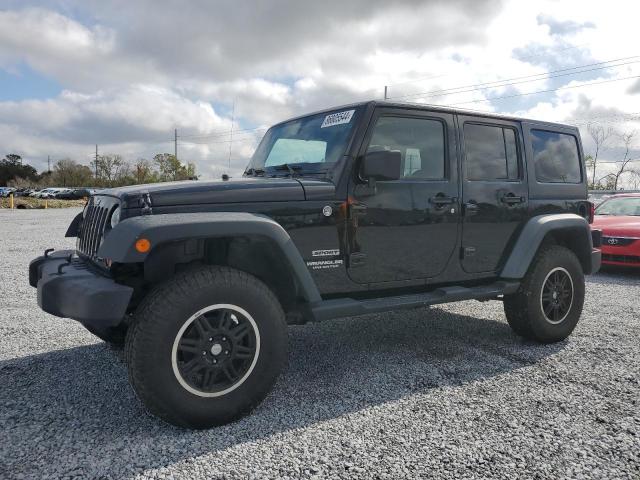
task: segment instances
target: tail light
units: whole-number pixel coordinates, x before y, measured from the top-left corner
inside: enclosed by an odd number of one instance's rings
[[[595,206],[592,202],[588,201],[584,201],[579,203],[578,211],[577,213],[585,219],[589,224],[593,224],[595,210]]]
[[[588,204],[588,213],[587,220],[589,224],[592,224],[594,220],[595,210],[595,204],[592,202],[587,202]]]

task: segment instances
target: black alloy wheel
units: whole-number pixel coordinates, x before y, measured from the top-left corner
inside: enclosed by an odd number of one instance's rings
[[[552,324],[559,324],[566,318],[571,308],[573,301],[573,282],[571,276],[565,268],[557,267],[549,272],[545,279],[541,293],[541,307],[546,320]]]
[[[260,337],[258,328],[252,317],[245,310],[235,305],[219,304],[206,307],[197,312],[186,321],[175,338],[172,355],[172,366],[177,379],[184,388],[193,394],[205,397],[212,397],[224,395],[236,388],[250,375],[257,360],[260,348]]]

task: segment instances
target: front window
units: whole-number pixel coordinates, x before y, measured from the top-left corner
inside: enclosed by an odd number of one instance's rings
[[[400,151],[401,157],[402,179],[435,180],[441,180],[445,178],[445,125],[440,119],[409,117],[383,116],[377,120],[367,151],[394,150]]]
[[[341,109],[331,112],[313,115],[294,120],[277,125],[268,130],[255,152],[245,174],[264,174],[273,175],[297,173],[301,175],[319,173],[325,173],[333,168],[345,154],[360,113],[361,107]]]
[[[632,216],[640,216],[640,197],[621,197],[619,198],[613,198],[607,200],[598,206],[595,212],[596,215]]]

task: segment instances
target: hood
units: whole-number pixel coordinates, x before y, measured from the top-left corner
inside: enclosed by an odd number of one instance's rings
[[[617,236],[640,237],[640,216],[626,216],[604,215],[595,215],[592,227],[602,230],[604,236]]]
[[[336,190],[331,182],[323,180],[311,180],[291,178],[241,177],[236,179],[209,181],[191,181],[169,182],[122,187],[102,191],[98,194],[114,196],[120,199],[125,208],[139,207],[141,196],[148,193],[151,199],[152,206],[171,206],[195,204],[212,204],[262,202],[276,202],[299,201],[331,194]]]

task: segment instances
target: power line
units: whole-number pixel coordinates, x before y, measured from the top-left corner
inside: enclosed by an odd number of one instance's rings
[[[544,80],[594,71],[623,66],[640,62],[639,60],[613,65],[606,65],[605,64],[640,58],[640,56],[633,56],[608,61],[582,65],[575,67],[560,69],[526,76],[516,77],[490,82],[454,87],[446,89],[435,90],[386,98],[393,99],[408,98],[415,97],[430,98],[455,94],[465,93],[492,88],[497,88],[507,86]],[[598,68],[585,69],[589,67],[597,65],[605,65]],[[560,73],[572,71],[570,70],[581,70],[568,73]]]
[[[640,78],[640,74],[636,76],[632,76],[626,77],[582,84],[580,85],[573,85],[538,91],[511,95],[494,97],[450,104],[447,106],[453,106],[474,103],[489,102],[495,100],[499,100],[544,93],[548,93],[568,89],[580,88],[582,87],[610,83],[626,80]]]
[[[450,76],[453,74],[451,73],[446,73],[444,74],[436,75],[432,76],[419,78],[414,80],[408,81],[387,85],[385,87],[389,87],[408,84],[413,83],[419,83],[417,82]],[[584,47],[590,44],[581,44],[583,45],[574,46],[561,49],[552,53],[560,53],[565,51],[572,50]],[[537,54],[535,55],[527,56],[514,60],[521,61],[533,58],[537,58],[545,56],[548,56],[548,54]],[[393,98],[400,98],[398,97],[390,97]]]
[[[239,137],[235,136],[232,140],[228,139],[224,140],[208,141],[197,142],[191,141],[182,141],[179,145],[204,145],[221,144],[225,144],[245,140],[259,140],[253,136],[245,136]]]
[[[185,135],[180,135],[179,138],[213,138],[218,137],[225,136],[229,135],[229,130],[221,131],[213,132],[209,134]],[[235,133],[250,132],[260,130],[267,130],[269,127],[255,127],[257,128],[234,130]]]

